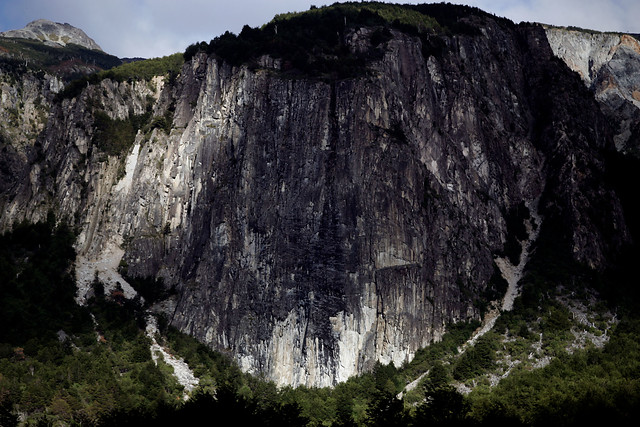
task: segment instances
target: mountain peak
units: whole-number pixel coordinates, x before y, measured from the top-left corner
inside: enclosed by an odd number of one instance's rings
[[[57,47],[63,47],[69,44],[75,44],[89,49],[102,51],[99,45],[82,30],[67,23],[58,23],[44,19],[39,19],[29,23],[23,29],[17,30],[12,30],[0,33],[0,36],[11,38],[21,38],[39,40],[50,46]]]

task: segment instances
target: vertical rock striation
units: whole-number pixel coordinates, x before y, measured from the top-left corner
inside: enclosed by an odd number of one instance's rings
[[[327,386],[371,368],[376,360],[401,364],[444,332],[445,324],[479,317],[478,303],[488,290],[496,256],[520,257],[508,244],[518,241],[509,225],[524,207],[539,200],[537,210],[545,220],[540,233],[557,233],[558,246],[577,261],[599,269],[627,236],[616,195],[604,185],[602,151],[612,143],[606,121],[589,91],[553,54],[542,27],[517,25],[482,14],[463,18],[470,32],[421,38],[393,29],[389,39],[375,46],[371,42],[375,28],[353,28],[343,36],[349,50],[372,53],[365,74],[347,79],[327,80],[290,76],[280,70],[280,62],[263,56],[258,67],[234,66],[201,53],[186,63],[176,81],[156,79],[153,83],[104,81],[86,88],[80,96],[54,105],[45,131],[40,135],[30,168],[40,174],[10,193],[1,221],[5,228],[18,219],[39,219],[52,207],[79,227],[78,251],[84,267],[98,269],[100,263],[125,265],[130,277],[154,277],[178,291],[168,314],[173,325],[217,349],[230,352],[246,371],[264,374],[281,384]],[[96,108],[117,120],[144,113],[148,107],[156,117],[173,110],[173,129],[139,132],[125,156],[108,156],[94,144]]]

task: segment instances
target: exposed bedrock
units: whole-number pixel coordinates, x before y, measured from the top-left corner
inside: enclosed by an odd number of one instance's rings
[[[369,42],[373,29],[363,28],[345,34],[344,43],[351,49],[372,52],[367,73],[349,79],[329,81],[282,74],[278,62],[264,56],[258,68],[234,67],[201,53],[185,64],[178,79],[118,83],[106,80],[86,88],[80,96],[53,105],[49,120],[34,149],[30,164],[32,179],[10,194],[1,220],[4,227],[20,219],[43,219],[50,208],[79,227],[77,249],[84,266],[115,265],[113,257],[120,256],[129,276],[158,278],[178,293],[165,308],[173,325],[213,347],[231,353],[246,371],[264,374],[281,384],[328,386],[371,368],[376,360],[400,364],[411,359],[416,350],[441,337],[446,323],[480,317],[476,303],[490,286],[496,256],[520,256],[509,249],[518,242],[512,226],[535,200],[545,228],[557,232],[558,246],[576,260],[597,269],[628,236],[617,199],[604,183],[602,152],[612,146],[612,135],[593,97],[581,80],[553,55],[542,27],[515,25],[486,16],[467,18],[480,31],[475,35],[434,36],[434,46],[423,46],[421,39],[393,30],[391,39],[376,47]],[[155,117],[174,110],[170,134],[159,128],[137,136],[125,159],[107,155],[93,144],[95,107],[120,120],[143,112],[149,104]]]

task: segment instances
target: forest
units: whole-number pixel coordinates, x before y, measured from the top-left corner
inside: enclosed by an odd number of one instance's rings
[[[29,425],[119,425],[198,424],[204,419],[221,424],[313,426],[471,426],[490,425],[531,426],[605,424],[635,425],[640,414],[640,288],[635,267],[640,254],[637,244],[626,246],[608,270],[596,271],[571,259],[556,248],[563,223],[544,223],[511,312],[502,312],[492,329],[470,346],[467,342],[481,324],[477,321],[448,324],[442,338],[417,351],[414,358],[401,366],[376,364],[373,370],[328,388],[278,386],[266,378],[242,372],[230,354],[215,351],[171,326],[170,319],[157,314],[159,332],[150,338],[146,330],[149,302],[164,297],[154,279],[126,277],[142,298],[126,300],[118,289],[105,293],[105,286],[96,277],[86,306],[75,302],[74,245],[78,231],[51,212],[43,222],[16,224],[0,238],[0,426]],[[439,4],[398,7],[379,3],[350,2],[300,13],[280,14],[262,28],[244,27],[240,34],[226,33],[210,41],[193,44],[182,54],[123,65],[70,82],[57,97],[57,103],[75,97],[88,85],[107,79],[122,82],[136,79],[148,81],[158,74],[174,80],[184,62],[201,53],[236,66],[257,67],[256,59],[266,53],[284,61],[281,72],[284,78],[306,77],[333,80],[366,74],[370,52],[361,55],[350,52],[341,41],[346,29],[356,26],[376,26],[370,37],[374,47],[384,43],[396,29],[419,38],[425,55],[442,54],[444,46],[434,34],[466,33],[476,37],[477,30],[457,19],[466,13],[484,14],[476,9]],[[149,107],[145,113],[118,120],[97,109],[92,112],[94,130],[92,143],[106,154],[121,157],[131,147],[138,131],[149,133],[156,128],[170,134],[173,112],[154,118]],[[636,202],[640,163],[635,157],[607,152],[605,179],[621,200],[632,240],[640,240],[640,210]],[[151,352],[152,338],[171,354],[184,360],[200,382],[190,394],[175,378],[173,366]],[[502,255],[511,259],[520,258],[524,204],[504,214],[509,236]],[[490,302],[503,296],[507,284],[497,271],[475,304],[482,315],[491,309]]]
[[[211,417],[269,425],[402,426],[432,424],[437,425],[481,425],[501,423],[512,425],[572,425],[595,420],[629,425],[640,409],[640,318],[636,299],[623,301],[614,295],[599,305],[603,314],[615,304],[618,320],[607,332],[611,338],[602,349],[592,346],[568,353],[563,341],[572,325],[544,282],[559,272],[529,274],[513,311],[503,314],[493,330],[461,355],[459,349],[479,323],[450,325],[443,339],[418,352],[412,361],[400,367],[377,364],[374,371],[351,379],[332,388],[280,387],[265,379],[243,373],[228,356],[213,351],[160,320],[160,334],[156,338],[173,353],[183,358],[201,381],[188,400],[167,363],[152,360],[149,337],[145,335],[144,307],[139,300],[126,300],[115,292],[107,296],[98,280],[94,284],[94,295],[85,307],[75,304],[72,272],[74,232],[51,214],[46,222],[20,225],[0,237],[0,324],[13,326],[0,329],[0,425],[17,425],[19,418],[28,425],[143,425],[158,422],[194,420]],[[537,369],[522,363],[494,387],[486,379],[505,350],[516,356],[542,333],[542,351],[554,356],[547,366]],[[409,382],[427,371],[419,386],[397,398]],[[478,383],[470,394],[461,393],[451,384]],[[500,334],[512,330],[508,350]]]

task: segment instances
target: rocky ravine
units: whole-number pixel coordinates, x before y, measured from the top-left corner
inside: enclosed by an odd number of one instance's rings
[[[5,186],[0,225],[5,229],[16,221],[44,219],[49,208],[79,228],[77,271],[117,282],[116,265],[126,265],[128,275],[158,278],[178,291],[168,314],[173,325],[215,348],[231,352],[246,371],[264,374],[281,384],[328,386],[371,368],[376,360],[400,365],[443,333],[446,323],[479,317],[474,301],[489,288],[495,256],[503,256],[506,242],[513,237],[508,226],[518,206],[540,200],[541,234],[562,228],[557,247],[594,269],[604,267],[608,255],[628,238],[616,195],[604,185],[602,151],[612,146],[606,122],[593,97],[578,77],[554,59],[543,28],[519,26],[484,15],[465,18],[478,33],[438,37],[440,49],[423,49],[420,39],[392,29],[392,37],[377,48],[371,44],[372,28],[348,29],[343,41],[352,51],[379,49],[362,77],[330,81],[282,75],[278,63],[264,57],[257,68],[235,67],[201,53],[185,64],[176,81],[159,78],[150,83],[104,81],[86,88],[80,96],[52,104],[46,127],[32,146],[9,145],[27,159],[21,167],[28,179]],[[122,159],[107,155],[93,144],[95,111],[103,111],[116,120],[144,113],[149,106],[156,117],[173,110],[173,126],[169,133],[159,128],[138,137]]]

